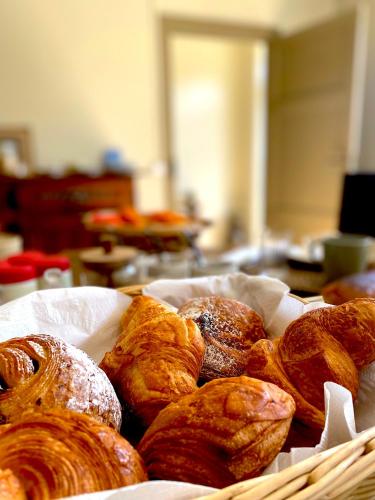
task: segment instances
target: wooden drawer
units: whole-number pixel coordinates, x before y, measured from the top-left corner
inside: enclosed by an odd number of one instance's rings
[[[32,179],[27,182],[20,185],[17,190],[17,197],[19,208],[39,212],[47,211],[47,213],[56,212],[82,212],[96,208],[114,208],[132,204],[133,199],[131,178],[126,176],[107,176],[95,178],[89,178],[85,176],[72,176],[66,178],[58,179],[54,179],[42,177]]]

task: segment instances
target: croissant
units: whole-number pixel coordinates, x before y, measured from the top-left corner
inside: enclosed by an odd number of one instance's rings
[[[375,299],[357,299],[337,307],[323,308],[308,312],[290,324],[281,338],[275,341],[263,340],[256,342],[250,352],[247,373],[251,376],[275,383],[292,395],[296,403],[296,417],[306,424],[316,428],[323,428],[325,419],[324,408],[324,382],[331,381],[346,387],[356,400],[359,384],[359,370],[375,360]]]
[[[161,479],[183,481],[221,488],[236,482],[258,475],[276,456],[285,442],[295,409],[293,398],[277,386],[244,376],[218,379],[209,382],[192,394],[181,398],[177,403],[172,403],[160,412],[141,440],[138,450],[144,460],[150,477]]]
[[[13,422],[23,412],[30,409],[36,409],[41,410],[55,407],[66,408],[94,416],[98,421],[111,425],[118,429],[121,423],[121,406],[113,388],[107,377],[84,352],[68,344],[61,339],[47,335],[32,335],[22,338],[16,338],[0,343],[0,418],[2,423]]]
[[[149,297],[140,296],[135,298],[126,312],[122,321],[123,332],[118,339],[112,351],[106,354],[100,365],[106,373],[120,396],[130,407],[146,426],[150,424],[162,408],[197,389],[197,382],[204,354],[204,343],[198,328],[192,320],[185,320],[164,305]]]
[[[357,298],[375,298],[375,270],[374,270],[343,277],[324,286],[321,293],[327,303],[335,305],[339,305],[350,300]]]
[[[218,378],[238,376],[244,373],[246,368],[248,353],[252,345],[258,340],[266,337],[262,318],[252,309],[248,306],[235,300],[217,296],[201,297],[192,299],[182,306],[178,311],[183,317],[193,319],[199,327],[204,339],[206,347],[203,364],[200,375],[201,380],[207,381]]]
[[[0,470],[0,500],[27,500],[26,496],[25,491],[17,477],[8,469],[4,470]]]
[[[148,480],[142,460],[136,450],[113,429],[90,416],[63,409],[54,409],[43,412],[29,412],[22,415],[19,420],[10,425],[0,436],[0,468],[10,470],[20,482],[28,500],[44,500],[116,488]]]

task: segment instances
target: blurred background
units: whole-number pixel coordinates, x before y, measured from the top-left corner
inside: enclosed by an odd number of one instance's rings
[[[114,286],[166,276],[187,276],[186,259],[196,267],[195,275],[235,269],[281,277],[297,292],[318,293],[323,281],[319,250],[312,254],[312,242],[341,231],[375,236],[373,203],[375,167],[375,0],[67,0],[63,2],[42,2],[35,0],[0,2],[0,74],[0,228],[3,233],[1,256],[29,250],[67,254],[73,263],[111,277],[104,283]],[[137,249],[137,258],[148,262],[146,271],[134,265],[134,255],[120,253],[125,245]],[[347,196],[357,216],[348,222]],[[73,276],[76,284],[88,284],[79,272]],[[138,227],[133,214],[143,218]]]

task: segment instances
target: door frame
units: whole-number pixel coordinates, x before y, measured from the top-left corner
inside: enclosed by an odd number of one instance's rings
[[[172,151],[173,137],[173,133],[171,125],[171,108],[170,104],[171,88],[169,76],[170,74],[170,59],[168,51],[168,43],[171,37],[176,34],[198,35],[212,37],[225,37],[233,39],[252,40],[261,40],[267,42],[271,39],[277,37],[279,32],[272,28],[268,28],[260,25],[221,21],[214,21],[209,19],[184,17],[164,15],[158,18],[159,49],[160,79],[160,90],[159,95],[161,124],[160,135],[162,156],[166,162],[167,170],[166,188],[167,204],[169,208],[175,208],[176,202],[174,190],[175,176],[176,175]]]

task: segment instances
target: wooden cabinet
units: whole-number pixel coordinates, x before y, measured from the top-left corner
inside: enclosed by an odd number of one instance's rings
[[[17,232],[23,237],[25,249],[33,248],[49,252],[58,252],[62,250],[86,247],[95,244],[97,237],[84,229],[82,222],[82,216],[86,211],[99,208],[114,208],[133,204],[133,185],[131,176],[122,176],[108,175],[97,177],[91,177],[80,175],[73,175],[68,177],[57,179],[45,176],[22,180],[0,177],[0,226],[2,230]]]

